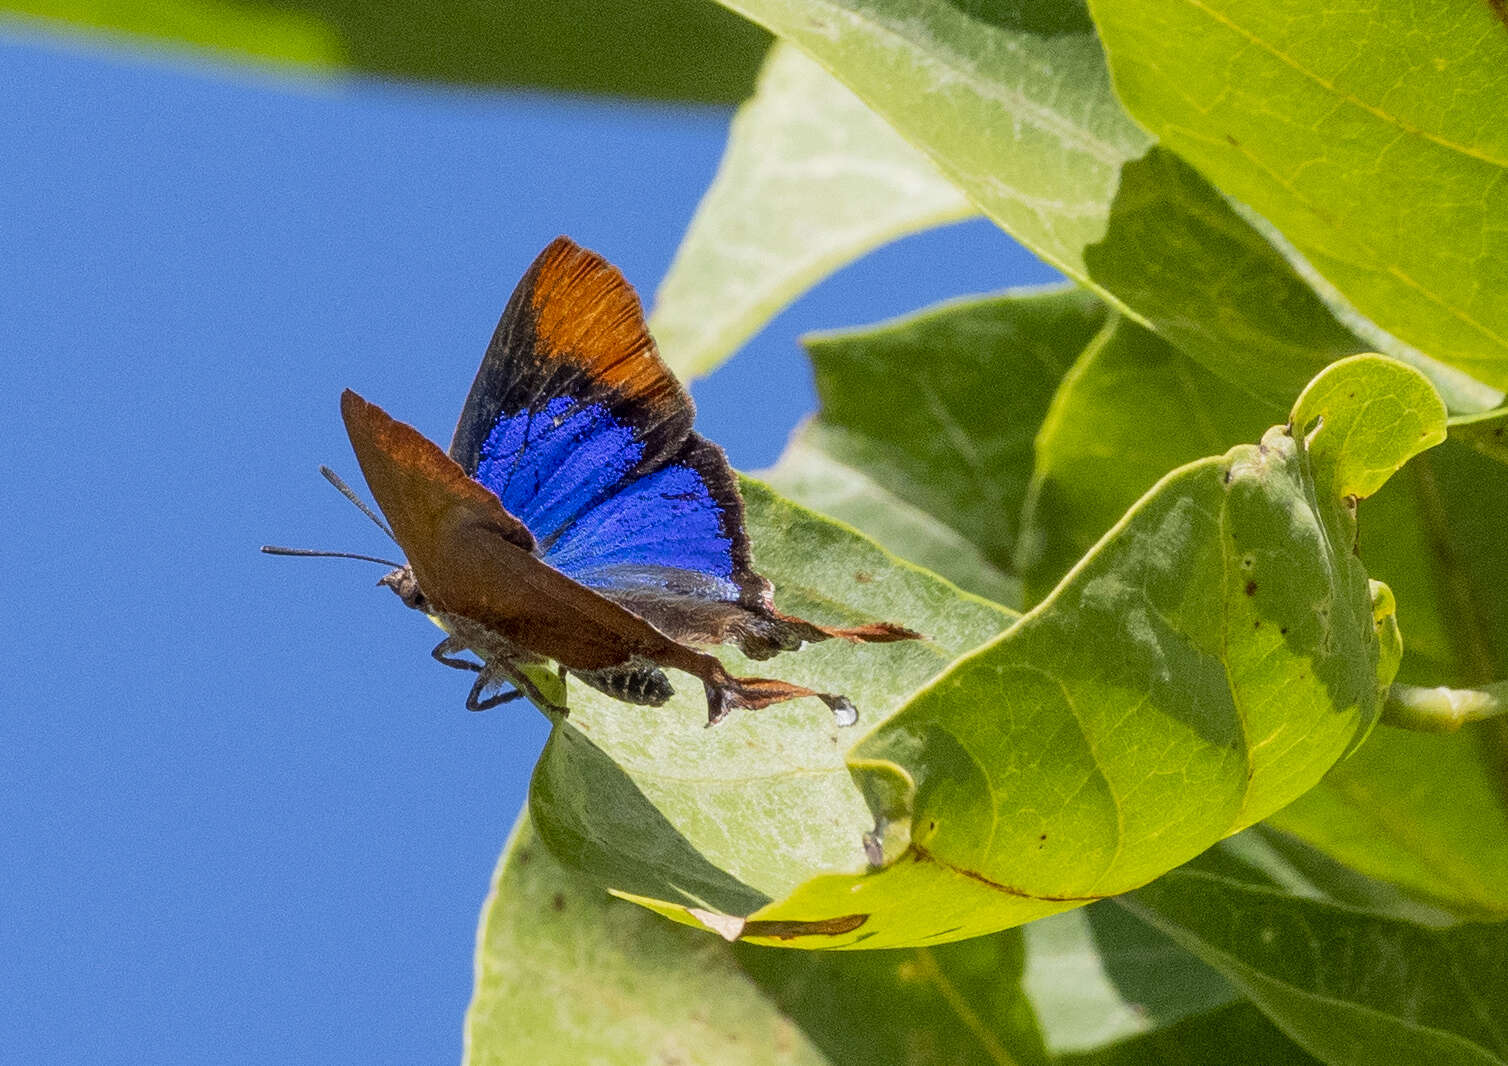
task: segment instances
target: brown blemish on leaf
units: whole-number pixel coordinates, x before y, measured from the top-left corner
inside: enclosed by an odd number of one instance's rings
[[[854,579],[857,583],[866,584],[874,581],[874,576],[869,572],[862,570],[856,570],[853,575]]]
[[[744,923],[742,938],[763,937],[788,940],[803,936],[838,936],[854,931],[868,920],[868,914],[854,914],[813,921],[779,920],[752,920]]]
[[[552,910],[559,912],[563,911],[566,905],[566,901],[564,895],[557,891],[552,898],[551,904]]]
[[[930,862],[940,867],[1013,897],[1051,902],[1087,903],[1107,897],[1101,895],[1065,896],[1032,893],[991,879],[977,872],[952,865],[942,861],[922,847],[913,842],[907,852],[914,860]]]
[[[1247,596],[1253,596],[1257,592],[1258,586],[1254,580],[1248,580],[1245,585],[1244,591]]]

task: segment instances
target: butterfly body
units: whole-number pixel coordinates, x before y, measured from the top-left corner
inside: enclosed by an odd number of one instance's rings
[[[409,563],[382,579],[405,603],[435,617],[449,634],[433,652],[439,661],[479,673],[467,706],[492,706],[483,694],[505,682],[546,709],[561,710],[529,678],[527,669],[551,662],[590,686],[627,702],[659,706],[673,691],[664,667],[690,673],[705,684],[710,723],[732,710],[815,694],[847,720],[853,712],[845,698],[770,679],[732,677],[717,658],[690,645],[732,643],[756,660],[836,635],[860,642],[915,638],[906,628],[878,622],[843,630],[824,627],[775,611],[769,583],[753,570],[736,482],[720,449],[691,431],[692,402],[657,356],[632,289],[606,261],[560,237],[541,254],[511,297],[467,399],[449,453],[349,390],[342,396],[342,412],[358,462]]]

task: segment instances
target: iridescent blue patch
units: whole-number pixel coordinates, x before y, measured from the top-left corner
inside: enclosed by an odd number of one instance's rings
[[[645,450],[631,427],[623,426],[601,405],[581,406],[567,397],[555,397],[540,409],[501,417],[483,443],[475,478],[498,495],[505,508],[525,523],[544,547],[581,513],[603,499],[637,465]]]
[[[697,471],[683,466],[669,466],[639,478],[585,514],[546,551],[544,558],[558,569],[586,585],[602,589],[667,585],[668,580],[685,579],[664,571],[690,571],[706,579],[697,590],[721,598],[735,598],[739,589],[733,581],[732,540],[724,534],[722,512]]]
[[[722,511],[699,472],[687,466],[670,465],[624,483],[645,451],[632,428],[619,423],[603,405],[581,406],[568,398],[556,397],[538,410],[501,417],[483,444],[475,478],[498,495],[506,509],[526,524],[538,540],[545,560],[575,580],[600,590],[658,588],[720,599],[736,598],[732,539],[724,533]]]

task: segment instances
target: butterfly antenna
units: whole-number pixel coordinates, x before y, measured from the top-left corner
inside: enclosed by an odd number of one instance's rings
[[[271,545],[263,545],[260,549],[263,553],[284,556],[347,558],[378,563],[393,568],[400,568],[404,565],[387,559],[358,553],[295,548]]]
[[[396,543],[396,537],[384,520],[369,506],[365,503],[345,481],[329,467],[321,465],[318,472],[392,540]]]

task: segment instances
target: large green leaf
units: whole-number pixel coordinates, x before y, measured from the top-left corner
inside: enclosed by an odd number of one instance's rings
[[[1036,602],[1167,471],[1204,453],[1221,451],[1282,416],[1272,407],[1232,387],[1136,324],[1120,318],[1100,333],[1061,382],[1035,440],[1036,464],[1018,557],[1030,602]],[[1467,914],[1503,914],[1508,904],[1508,790],[1503,787],[1506,747],[1498,726],[1482,725],[1454,739],[1383,732],[1275,818],[1278,824],[1346,863]],[[1395,591],[1406,650],[1402,678],[1418,684],[1463,683],[1508,675],[1508,587],[1496,576],[1508,570],[1508,542],[1497,529],[1508,510],[1508,473],[1454,443],[1463,419],[1451,422],[1451,443],[1418,458],[1360,507],[1360,558]],[[910,479],[900,448],[850,448],[843,464],[806,443],[821,438],[810,431],[794,445],[775,472],[778,485],[819,508],[833,510],[905,555],[990,594],[980,553],[957,529],[973,527],[953,517],[948,501],[936,496],[913,508],[890,489]],[[852,392],[873,405],[872,421],[885,426],[895,406],[913,407],[898,367],[925,374],[924,349],[938,365],[1012,380],[1003,402],[1012,404],[1017,386],[1032,395],[1029,360],[1018,360],[1011,345],[972,342],[993,335],[975,316],[1007,311],[1011,303],[949,304],[916,317],[915,323],[952,326],[916,334],[917,345],[889,344],[912,335],[909,321],[831,337],[833,358],[820,378],[825,393]],[[1469,420],[1490,451],[1501,414]],[[960,444],[930,429],[917,433],[934,450]],[[1011,409],[1001,422],[1026,427],[1042,415]],[[939,460],[943,470],[965,462],[964,453]],[[969,433],[990,439],[991,426],[970,424]],[[1068,358],[1077,337],[1057,357]]]
[[[1508,922],[1439,929],[1318,899],[1302,898],[1220,872],[1189,869],[1173,872],[1132,895],[1126,905],[1220,971],[1295,1041],[1324,1063],[1366,1066],[1380,1062],[1483,1065],[1508,1063]]]
[[[899,236],[972,215],[976,209],[936,167],[818,64],[787,44],[771,50],[753,97],[736,115],[719,172],[702,201],[656,298],[650,325],[666,360],[683,377],[704,373],[717,365],[811,284],[868,251]]]
[[[1230,194],[1267,216],[1361,312],[1418,348],[1500,387],[1508,384],[1508,126],[1503,119],[1503,71],[1508,68],[1508,26],[1491,3],[1418,5],[1397,0],[1320,8],[1300,0],[1137,0],[1089,0],[1108,50],[1118,93],[1136,118]]]
[[[861,871],[866,863],[862,836],[874,823],[843,759],[859,731],[839,729],[820,704],[810,700],[737,714],[708,730],[704,697],[693,685],[661,709],[633,708],[575,687],[570,718],[554,730],[534,775],[530,806],[541,835],[556,853],[618,892],[677,905],[743,917],[816,874],[834,870]],[[1005,629],[1017,616],[896,559],[854,532],[777,498],[757,482],[744,480],[745,499],[758,568],[774,580],[780,609],[833,625],[883,618],[912,626],[927,637],[921,641],[857,647],[835,640],[763,663],[747,663],[726,652],[736,672],[778,677],[850,696],[858,707],[863,729],[874,726],[955,659]]]
[[[1030,602],[1041,585],[1055,581],[1148,485],[1172,465],[1237,438],[1243,424],[1264,414],[1253,402],[1145,331],[1123,321],[1086,352],[1064,381],[1037,441],[1037,467],[1027,516],[1023,574]],[[1381,731],[1295,803],[1272,816],[1275,823],[1357,868],[1469,914],[1508,913],[1508,792],[1502,786],[1500,743],[1494,726],[1481,726],[1453,739]],[[1360,556],[1372,572],[1395,591],[1406,650],[1403,675],[1425,685],[1501,676],[1506,664],[1486,649],[1508,649],[1508,608],[1501,582],[1490,576],[1508,566],[1508,547],[1495,532],[1495,517],[1508,512],[1508,476],[1453,443],[1420,457],[1361,507]],[[1479,431],[1491,437],[1494,422],[1478,418]]]
[[[1183,467],[1159,483],[1040,607],[990,645],[928,680],[1007,616],[896,562],[860,539],[750,487],[750,513],[761,560],[787,606],[829,621],[882,615],[914,626],[934,638],[927,644],[858,648],[824,646],[781,661],[781,675],[853,695],[877,725],[848,756],[858,786],[843,775],[843,737],[803,706],[777,708],[703,732],[698,701],[685,698],[658,712],[636,712],[585,697],[553,735],[531,792],[536,823],[553,850],[607,886],[674,916],[736,936],[815,947],[912,945],[987,933],[1137,886],[1302,794],[1371,725],[1394,661],[1379,652],[1373,594],[1353,547],[1343,442],[1368,442],[1371,467],[1404,462],[1425,441],[1407,426],[1390,438],[1369,421],[1389,412],[1365,399],[1368,388],[1388,386],[1397,364],[1375,358],[1341,363],[1320,381],[1348,381],[1306,443],[1275,427],[1262,442]],[[1434,408],[1421,414],[1443,426],[1443,409],[1425,386]],[[650,713],[659,725],[649,732],[636,716]],[[1311,469],[1308,447],[1327,459]]]
[[[724,942],[664,921],[643,909],[616,899],[554,860],[523,817],[504,852],[479,930],[476,987],[466,1021],[466,1066],[523,1063],[549,1065],[669,1063],[688,1066],[859,1066],[875,1062],[936,1066],[1035,1066],[1046,1058],[1020,987],[1022,954],[1020,933],[1010,932],[959,944],[891,952],[843,953],[789,952]]]
[[[879,326],[806,338],[822,407],[816,419],[801,430],[769,476],[773,486],[803,502],[855,524],[894,551],[984,595],[1015,605],[1019,594],[1010,576],[1020,510],[1032,464],[1032,441],[1062,375],[1104,320],[1104,305],[1080,289],[1047,289],[960,300]]]
[[[1062,271],[1088,285],[1221,374],[1285,404],[1327,361],[1368,347],[1343,327],[1295,270],[1217,191],[1134,124],[1113,96],[1098,39],[1084,7],[1074,2],[1017,6],[966,4],[937,0],[723,0],[812,55],[937,164],[989,217]]]
[[[82,0],[2,0],[0,12],[31,17],[9,25],[54,34],[99,33],[128,46],[160,44],[206,49],[234,62],[255,62],[322,73],[352,72],[471,85],[506,85],[734,103],[747,95],[768,39],[764,33],[706,0],[600,0],[590,5],[543,3],[479,3],[468,0],[386,0],[377,4],[352,0],[123,0],[111,4]]]

